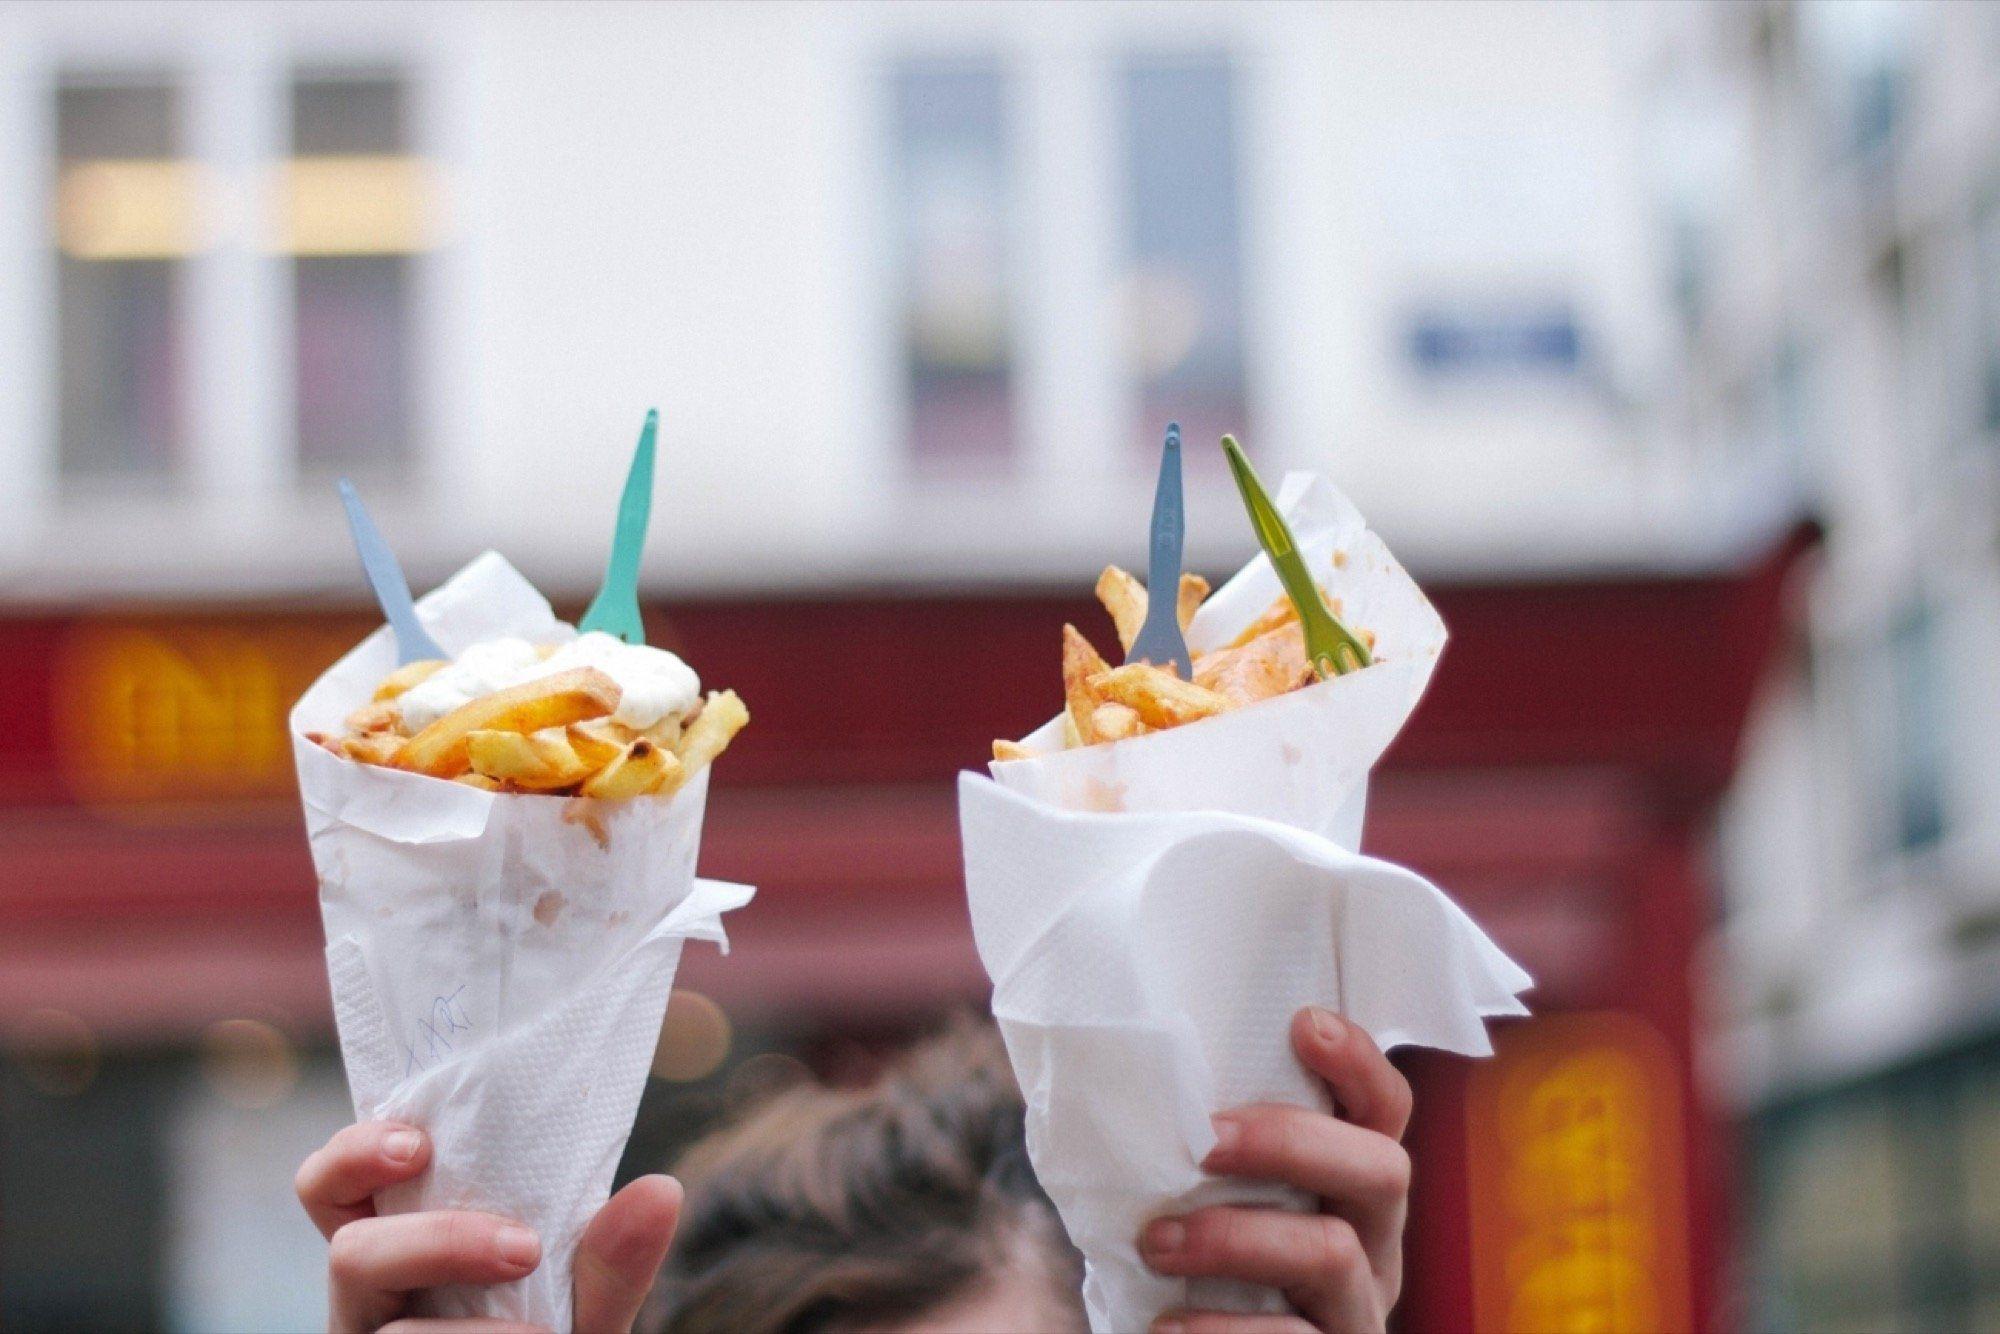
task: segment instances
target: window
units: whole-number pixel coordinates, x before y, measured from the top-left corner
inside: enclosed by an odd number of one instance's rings
[[[1894,685],[1896,829],[1899,845],[1908,851],[1936,843],[1944,830],[1945,718],[1944,669],[1933,610],[1921,602],[1906,612],[1893,627],[1890,644]]]
[[[57,166],[54,218],[56,245],[58,469],[65,479],[167,476],[184,458],[187,442],[185,261],[196,243],[196,167],[180,157],[181,109],[179,90],[163,77],[99,79],[70,76],[58,81],[55,123]]]
[[[1129,267],[1124,288],[1128,357],[1140,389],[1140,442],[1148,458],[1156,452],[1165,422],[1177,419],[1191,440],[1212,442],[1224,432],[1245,432],[1242,257],[1235,89],[1232,68],[1221,56],[1128,63],[1121,79]]]
[[[1005,81],[994,59],[923,59],[907,60],[894,71],[892,92],[894,261],[902,366],[906,384],[908,451],[920,472],[948,472],[968,464],[1004,468],[1014,449],[1008,226],[1011,189]]]
[[[1988,199],[1975,216],[1973,235],[1976,292],[1978,318],[1979,424],[1989,436],[2000,435],[2000,199]]]
[[[430,235],[425,163],[411,154],[409,89],[392,73],[304,72],[292,83],[291,156],[283,169],[280,201],[281,247],[292,256],[298,457],[302,472],[393,470],[411,457],[415,392],[414,267]]]

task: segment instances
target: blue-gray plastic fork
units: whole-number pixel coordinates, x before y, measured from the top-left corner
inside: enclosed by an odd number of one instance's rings
[[[1152,517],[1148,578],[1148,608],[1146,617],[1125,658],[1129,662],[1142,661],[1175,668],[1184,679],[1193,679],[1192,659],[1178,621],[1179,587],[1182,573],[1184,529],[1180,430],[1176,422],[1168,426],[1163,448]]]
[[[407,581],[393,553],[373,523],[351,483],[343,478],[337,483],[364,573],[396,639],[398,665],[423,660],[449,658],[423,627],[416,616]]]

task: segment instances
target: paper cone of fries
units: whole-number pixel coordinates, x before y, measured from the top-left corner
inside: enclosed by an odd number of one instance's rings
[[[693,937],[726,946],[720,915],[749,901],[751,888],[697,879],[695,869],[707,784],[705,769],[673,796],[598,803],[538,794],[509,795],[340,758],[306,736],[335,730],[396,663],[386,627],[360,644],[309,688],[290,718],[300,786],[319,884],[335,1016],[357,1118],[401,1120],[426,1128],[435,1143],[431,1167],[418,1179],[377,1198],[382,1211],[478,1209],[522,1220],[542,1237],[543,1262],[526,1280],[494,1288],[437,1289],[423,1296],[425,1315],[498,1317],[567,1330],[571,1317],[571,1265],[580,1233],[605,1198],[634,1119],[683,943]],[[424,623],[448,653],[503,635],[550,643],[573,635],[526,580],[495,553],[484,554],[417,605]]]
[[[1140,1331],[1167,1308],[1283,1311],[1279,1293],[1230,1282],[1160,1278],[1141,1263],[1135,1239],[1151,1218],[1218,1203],[1263,1203],[1305,1209],[1313,1202],[1281,1188],[1206,1176],[1197,1166],[1213,1146],[1212,1114],[1259,1100],[1327,1107],[1326,1089],[1302,1069],[1288,1044],[1289,1019],[1304,1004],[1327,1005],[1363,1027],[1385,1048],[1410,1042],[1472,1055],[1490,1053],[1483,1018],[1526,1013],[1518,996],[1531,982],[1453,902],[1419,875],[1357,851],[1369,771],[1417,704],[1444,644],[1444,629],[1430,604],[1346,500],[1320,478],[1292,475],[1279,498],[1305,559],[1353,627],[1374,632],[1376,665],[1173,729],[1064,751],[1061,718],[1022,741],[1037,757],[993,764],[993,778],[961,775],[960,806],[969,899],[978,949],[994,984],[993,1007],[1026,1099],[1030,1159],[1086,1260],[1085,1302],[1094,1331]],[[1227,644],[1283,592],[1261,554],[1202,606],[1187,631],[1195,654]]]

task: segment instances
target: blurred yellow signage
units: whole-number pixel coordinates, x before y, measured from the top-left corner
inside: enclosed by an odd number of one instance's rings
[[[84,622],[72,633],[55,666],[54,698],[57,746],[65,778],[78,801],[115,806],[229,802],[289,796],[293,771],[285,717],[297,695],[364,629],[344,618],[159,618],[118,622]]]
[[[1483,1334],[1647,1334],[1691,1327],[1680,1096],[1673,1055],[1659,1032],[1632,1015],[1594,1013],[1543,1017],[1502,1034],[1495,1059],[1476,1067],[1468,1087],[1468,1182],[1473,1244],[1475,1328]]]

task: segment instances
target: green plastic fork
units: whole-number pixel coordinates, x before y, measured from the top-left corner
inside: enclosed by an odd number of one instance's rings
[[[578,624],[581,632],[602,631],[633,645],[644,645],[645,635],[637,594],[640,560],[648,527],[652,495],[658,410],[648,411],[632,460],[618,510],[614,539],[603,584]]]
[[[1328,609],[1300,554],[1292,532],[1269,497],[1238,443],[1229,435],[1222,436],[1221,443],[1259,541],[1300,616],[1308,658],[1322,680],[1329,674],[1344,674],[1373,664],[1368,647]]]

